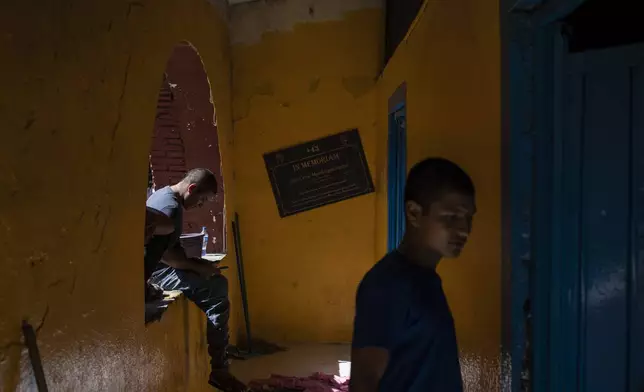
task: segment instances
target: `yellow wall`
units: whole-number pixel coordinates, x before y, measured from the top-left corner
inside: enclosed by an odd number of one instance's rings
[[[355,290],[363,274],[374,262],[375,194],[367,195],[281,219],[276,206],[262,157],[264,153],[349,129],[358,127],[372,172],[375,168],[375,84],[381,66],[382,14],[377,1],[353,0],[317,0],[310,2],[292,1],[268,3],[261,2],[235,7],[231,11],[235,142],[235,165],[236,203],[240,218],[252,327],[255,336],[274,341],[347,341],[351,339]]]
[[[361,277],[386,250],[386,171],[387,99],[402,81],[408,84],[408,165],[429,155],[440,155],[456,160],[472,175],[478,187],[479,211],[472,240],[463,257],[440,266],[456,322],[469,391],[493,391],[498,380],[500,327],[500,106],[498,6],[477,0],[429,1],[380,78],[384,19],[378,0],[330,0],[260,2],[234,7],[231,16],[232,49],[224,19],[213,4],[205,0],[160,0],[153,3],[119,0],[42,5],[16,0],[0,1],[0,53],[2,140],[0,147],[0,243],[2,247],[0,288],[0,390],[29,389],[31,380],[27,359],[20,351],[20,322],[24,317],[36,325],[47,315],[38,337],[52,390],[199,390],[206,387],[207,360],[203,345],[203,318],[194,307],[182,301],[171,308],[162,323],[143,328],[142,261],[142,227],[147,158],[161,76],[173,46],[184,39],[196,45],[210,79],[217,116],[224,173],[226,188],[227,211],[240,213],[252,324],[256,336],[274,341],[349,341],[351,334],[355,290]],[[358,127],[378,192],[280,219],[261,156],[266,152]],[[239,308],[236,272],[231,268],[232,331],[238,330]],[[232,251],[227,262],[234,267]]]
[[[500,302],[501,246],[500,229],[500,41],[498,7],[496,3],[477,0],[454,1],[427,1],[407,37],[388,64],[378,84],[378,99],[377,228],[376,254],[381,255],[386,251],[387,219],[386,158],[388,99],[401,83],[407,83],[407,131],[408,167],[428,156],[443,156],[460,164],[472,176],[477,188],[478,213],[475,219],[473,234],[463,256],[457,260],[449,260],[438,266],[455,319],[468,391],[498,391],[499,371],[501,306]]]
[[[479,209],[471,242],[462,259],[445,263],[440,269],[456,320],[467,384],[471,391],[492,389],[499,382],[500,311],[500,47],[497,7],[471,0],[455,2],[429,2],[419,15],[411,32],[381,74],[382,10],[374,6],[342,13],[342,18],[287,23],[283,14],[301,16],[298,8],[269,8],[263,2],[233,8],[231,19],[233,43],[233,97],[237,210],[240,214],[252,325],[256,336],[275,341],[343,341],[350,340],[355,290],[362,275],[386,252],[386,155],[388,98],[401,83],[407,81],[408,101],[408,166],[430,155],[440,155],[457,161],[471,174],[478,186]],[[359,127],[377,189],[376,193],[282,219],[278,215],[261,154],[353,127]]]
[[[183,302],[173,305],[161,323],[144,329],[142,280],[143,268],[142,233],[147,161],[158,93],[165,65],[174,45],[185,39],[193,43],[201,54],[211,83],[217,113],[225,179],[232,178],[232,121],[230,115],[230,66],[226,22],[213,4],[205,0],[164,0],[140,2],[112,0],[65,2],[31,2],[8,0],[0,2],[0,55],[2,140],[0,144],[0,288],[0,391],[34,390],[29,364],[20,346],[20,327],[23,317],[38,326],[44,318],[38,337],[51,391],[93,391],[108,390],[145,391],[210,390],[206,382],[208,363],[203,341],[204,319],[194,307]],[[226,187],[228,201],[232,200],[231,187]],[[229,271],[231,282],[237,282],[233,270]],[[238,304],[235,291],[231,299]]]

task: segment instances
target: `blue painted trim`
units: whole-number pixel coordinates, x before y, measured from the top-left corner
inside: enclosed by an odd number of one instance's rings
[[[405,100],[396,104],[390,109],[388,114],[390,114],[390,115],[404,108],[405,108],[406,104]]]
[[[396,158],[397,154],[396,152],[398,148],[397,145],[398,139],[395,135],[396,124],[392,114],[389,114],[388,119],[388,158],[387,187],[388,212],[387,216],[388,222],[388,233],[387,248],[388,252],[392,250],[392,247],[395,242],[395,221],[393,218],[396,213],[396,203],[397,199],[396,194],[396,166],[397,162]]]
[[[404,119],[406,115],[405,103],[404,101],[394,106],[397,110],[392,111],[389,115],[388,150],[388,252],[397,248],[404,234],[405,227],[404,204],[404,192],[406,176],[406,148],[406,131],[405,127],[400,127],[396,118],[402,116]]]
[[[581,239],[579,235],[580,203],[580,180],[581,160],[580,137],[582,105],[582,96],[564,98],[564,89],[577,93],[582,91],[582,80],[565,71],[571,67],[567,62],[565,52],[566,43],[561,35],[555,35],[555,44],[553,48],[556,71],[553,76],[553,105],[555,113],[553,124],[553,180],[551,245],[557,251],[552,253],[552,270],[549,282],[551,294],[550,307],[550,351],[549,358],[544,359],[548,362],[550,376],[549,391],[565,385],[566,390],[574,391],[578,390],[577,380],[578,334],[579,317],[578,312],[579,285],[577,279],[580,259],[579,246]],[[564,71],[568,80],[564,83]],[[556,362],[550,358],[559,358]]]
[[[531,298],[535,304],[534,312],[532,388],[536,392],[561,391],[576,391],[584,388],[579,384],[580,350],[582,346],[578,328],[584,316],[578,307],[583,281],[576,280],[583,258],[579,248],[581,236],[579,232],[581,215],[581,204],[576,195],[580,195],[581,148],[579,144],[580,136],[570,130],[579,130],[582,106],[572,108],[567,113],[563,113],[564,91],[565,59],[566,43],[561,33],[561,25],[557,22],[582,4],[584,0],[553,0],[531,18],[534,24],[534,86],[535,146],[535,196],[533,205],[535,234],[531,246],[534,251]],[[579,96],[578,103],[583,101]]]
[[[403,106],[398,112],[405,118],[405,126],[400,128],[399,129],[399,139],[398,164],[398,180],[397,184],[398,200],[398,207],[396,219],[396,224],[397,228],[396,233],[396,247],[402,241],[405,231],[406,220],[405,213],[404,197],[407,172],[407,146],[406,123],[407,125],[406,116],[406,107]]]
[[[553,41],[555,33],[549,28],[536,36],[534,60],[536,64],[551,65],[535,67],[534,78],[534,137],[535,149],[534,164],[533,221],[532,253],[533,257],[530,269],[530,295],[533,313],[532,348],[532,387],[535,392],[548,391],[550,349],[549,345],[550,295],[550,282],[552,250],[551,233],[553,218],[551,214],[545,213],[553,208],[552,192],[553,160],[552,141],[554,124],[552,99],[546,99],[553,96]]]
[[[628,210],[634,213],[630,216],[629,229],[630,234],[629,243],[629,267],[626,272],[627,275],[626,282],[628,286],[627,301],[627,319],[626,323],[627,331],[626,338],[627,362],[629,365],[626,370],[626,382],[628,390],[635,390],[636,386],[636,373],[633,354],[634,338],[638,335],[637,330],[633,329],[636,319],[635,313],[636,309],[634,305],[638,302],[632,300],[636,298],[637,275],[634,274],[636,262],[637,246],[635,245],[637,240],[637,229],[638,211],[635,206],[639,191],[636,185],[639,181],[635,176],[638,171],[635,161],[635,157],[642,152],[636,150],[634,146],[636,138],[635,119],[634,111],[638,109],[633,102],[635,91],[634,85],[635,79],[635,72],[632,67],[629,71],[629,96],[630,94],[629,121],[628,125],[629,133],[629,147],[628,151],[629,157],[629,189],[630,189]]]
[[[533,226],[533,176],[535,168],[533,159],[535,146],[534,133],[534,59],[534,37],[529,15],[508,13],[506,8],[502,8],[504,56],[507,60],[504,76],[503,117],[503,140],[502,155],[504,159],[503,168],[504,210],[503,238],[504,260],[502,273],[504,277],[503,297],[504,309],[503,351],[504,361],[509,356],[509,366],[504,366],[502,377],[503,391],[525,391],[522,379],[522,370],[526,353],[527,323],[526,302],[530,297],[530,269],[533,262],[532,248]]]
[[[637,86],[633,89],[633,104],[631,108],[632,141],[632,156],[634,160],[633,184],[632,188],[633,192],[632,197],[634,209],[633,219],[632,258],[629,279],[631,290],[631,298],[644,298],[644,287],[642,278],[644,274],[644,153],[644,112],[635,109],[644,103],[644,72],[633,71],[631,75],[633,86]],[[634,301],[630,304],[632,317],[632,325],[630,341],[630,362],[633,366],[630,370],[630,385],[632,390],[637,391],[638,387],[644,389],[644,340],[641,335],[634,332],[644,330],[644,301]]]
[[[574,219],[574,209],[566,216],[553,216],[545,212],[564,210],[555,200],[566,180],[561,178],[560,165],[564,164],[562,154],[562,141],[553,141],[561,131],[552,125],[560,121],[563,113],[554,109],[553,103],[563,98],[555,86],[563,71],[560,53],[564,43],[558,38],[556,21],[560,20],[582,4],[586,0],[546,0],[534,5],[510,0],[501,0],[502,54],[504,59],[502,112],[504,125],[502,145],[503,169],[503,259],[503,356],[510,355],[510,367],[504,367],[503,380],[510,380],[510,386],[503,385],[504,391],[520,391],[523,360],[526,350],[526,317],[523,304],[531,298],[533,314],[531,390],[538,392],[561,390],[577,391],[573,384],[565,384],[556,368],[560,361],[553,353],[553,339],[560,344],[577,339],[566,335],[551,335],[553,327],[564,319],[565,304],[557,304],[563,282],[558,282],[552,268],[553,256],[552,248],[558,239],[553,237],[551,228],[561,220]],[[551,308],[559,311],[554,318],[550,317]],[[567,314],[575,320],[575,314]]]
[[[524,14],[512,14],[508,12],[513,0],[504,0],[501,9],[503,55],[502,118],[502,144],[503,232],[502,301],[503,307],[502,356],[505,364],[502,368],[501,383],[504,392],[521,391],[521,372],[526,346],[526,325],[524,311],[524,306],[529,294],[529,276],[527,267],[531,260],[531,213],[533,157],[533,139],[530,121],[525,121],[531,117],[531,100],[532,56],[529,28],[529,21]]]

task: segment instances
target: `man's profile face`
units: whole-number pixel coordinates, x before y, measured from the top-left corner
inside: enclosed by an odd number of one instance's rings
[[[429,206],[429,210],[423,217],[421,221],[421,228],[426,246],[434,250],[444,257],[449,258],[458,257],[466,244],[472,229],[472,221],[476,210],[474,197],[457,193],[449,193],[444,195],[441,199],[433,203]]]
[[[466,244],[472,227],[472,222],[476,209],[473,196],[450,192],[445,194],[438,200],[431,203],[425,208],[413,201],[408,201],[406,206],[408,222],[418,235],[423,247],[434,251],[442,257],[451,258],[458,257]]]

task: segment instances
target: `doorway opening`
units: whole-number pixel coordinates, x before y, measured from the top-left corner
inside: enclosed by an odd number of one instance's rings
[[[215,175],[217,183],[217,192],[214,199],[200,208],[183,211],[182,234],[201,234],[187,236],[181,239],[188,257],[196,257],[200,255],[212,261],[220,261],[226,253],[226,215],[224,195],[224,182],[221,163],[216,116],[208,78],[200,56],[194,47],[188,43],[180,43],[173,49],[161,81],[148,165],[148,197],[157,190],[179,183],[188,171],[195,168],[209,169]],[[158,289],[154,289],[146,283],[145,324],[159,320],[170,303],[180,296],[180,291],[161,293]],[[155,267],[146,263],[145,270],[146,279],[150,277]],[[208,256],[203,256],[203,250]]]
[[[195,168],[207,168],[215,174],[218,185],[218,190],[214,201],[200,209],[184,212],[183,233],[199,233],[204,226],[208,235],[207,253],[226,254],[226,219],[224,197],[224,181],[222,171],[215,109],[211,93],[209,81],[200,56],[194,47],[188,43],[181,43],[174,48],[168,61],[159,92],[150,156],[150,179],[153,189],[158,189],[175,184],[180,181],[188,170]]]

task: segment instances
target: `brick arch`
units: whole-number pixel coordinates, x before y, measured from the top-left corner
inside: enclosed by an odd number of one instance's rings
[[[154,185],[156,189],[179,182],[187,170],[198,167],[204,167],[213,171],[217,177],[218,189],[216,200],[198,210],[188,211],[184,214],[184,232],[199,232],[204,225],[208,229],[209,238],[208,253],[225,253],[225,223],[224,180],[222,175],[221,160],[215,113],[208,78],[201,59],[194,47],[187,43],[181,43],[175,47],[168,61],[159,93],[150,157],[150,163]]]

